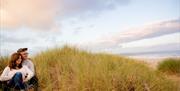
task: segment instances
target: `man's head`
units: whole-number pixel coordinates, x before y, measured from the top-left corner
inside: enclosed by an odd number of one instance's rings
[[[28,51],[27,53],[28,49],[29,48],[21,48],[16,51],[21,54],[23,59],[24,60],[28,59]]]

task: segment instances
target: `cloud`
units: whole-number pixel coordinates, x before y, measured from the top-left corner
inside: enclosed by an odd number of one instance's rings
[[[56,44],[61,42],[57,39],[57,36],[61,35],[61,34],[60,30],[59,32],[51,31],[37,31],[25,30],[27,31],[23,30],[16,30],[15,32],[13,31],[5,31],[5,30],[0,32],[0,45],[1,43],[0,50],[0,54],[4,54],[4,52],[7,52],[7,54],[13,52],[13,51],[19,49],[17,48],[26,47],[33,49],[33,52],[41,51],[43,49],[54,46],[54,45],[58,45]],[[41,48],[42,49],[37,49],[37,48]]]
[[[18,28],[24,26],[32,28],[37,28],[49,30],[55,25],[57,24],[57,21],[61,20],[59,19],[71,17],[75,15],[83,15],[84,13],[91,12],[92,14],[96,12],[98,13],[102,11],[103,10],[108,9],[111,7],[115,8],[115,6],[119,5],[124,4],[130,0],[1,0],[0,7],[0,28],[11,29]]]
[[[154,24],[143,26],[145,27],[136,28],[125,31],[120,33],[113,38],[116,42],[117,43],[129,42],[142,39],[151,38],[164,35],[178,32],[180,31],[180,19],[175,20],[167,21],[166,21]]]
[[[123,55],[133,56],[137,56],[140,55],[138,56],[142,55],[140,56],[144,55],[145,57],[145,55],[149,56],[147,55],[154,57],[161,56],[165,55],[166,57],[171,56],[179,56],[180,52],[180,43],[166,43],[168,44],[163,44],[151,46],[143,47],[127,48],[116,48],[115,51],[112,52]]]
[[[27,31],[23,30],[17,30],[16,32],[12,31],[1,31],[0,34],[0,38],[1,46],[8,44],[19,45],[24,44],[29,45],[27,44],[33,45],[31,44],[36,45],[42,45],[42,43],[44,43],[48,45],[52,45],[54,43],[55,45],[56,40],[58,43],[58,39],[56,39],[60,36],[58,35],[61,35],[61,31],[57,32],[53,31],[37,31],[25,30]]]
[[[93,12],[93,13],[102,11],[108,9],[113,9],[117,7],[115,6],[121,5],[125,5],[129,4],[130,0],[63,0],[64,6],[65,11],[68,11],[66,12],[71,14],[73,13],[77,13],[77,12],[81,14],[84,13],[89,13]]]
[[[121,44],[135,41],[145,39],[157,37],[164,35],[175,33],[179,33],[180,31],[180,19],[176,19],[176,20],[163,21],[161,22],[149,25],[144,25],[146,26],[131,29],[125,30],[115,34],[107,36],[101,37],[103,38],[98,39],[95,41],[82,44],[80,44],[86,47],[84,48],[88,48],[89,47],[94,50],[110,50],[114,48],[121,48]]]
[[[26,26],[36,28],[47,28],[55,23],[54,20],[55,17],[58,10],[57,10],[55,6],[56,6],[56,0],[1,0],[0,13],[0,15],[1,27],[6,28],[15,28],[23,26]]]

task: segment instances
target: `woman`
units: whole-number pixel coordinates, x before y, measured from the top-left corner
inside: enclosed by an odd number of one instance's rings
[[[30,70],[29,70],[27,66],[22,66],[22,59],[20,54],[18,53],[13,53],[11,56],[11,58],[9,62],[9,64],[4,70],[0,77],[0,80],[3,81],[7,81],[7,85],[10,87],[14,87],[13,88],[22,90],[25,89],[25,85],[24,82],[25,82],[32,78],[33,74],[34,73]]]

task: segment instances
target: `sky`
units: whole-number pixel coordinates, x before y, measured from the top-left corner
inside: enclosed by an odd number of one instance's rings
[[[8,55],[14,52],[19,48],[24,47],[28,47],[31,54],[35,54],[39,52],[50,48],[59,47],[66,45],[74,46],[84,50],[95,52],[105,52],[119,54],[135,53],[150,52],[159,52],[180,51],[180,0],[0,0],[0,55]]]

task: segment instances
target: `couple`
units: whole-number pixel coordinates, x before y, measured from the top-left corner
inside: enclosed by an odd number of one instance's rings
[[[2,82],[4,87],[4,91],[9,91],[11,87],[12,88],[17,89],[17,90],[21,90],[23,91],[28,89],[29,88],[34,87],[35,90],[37,90],[38,86],[38,80],[36,76],[35,75],[35,70],[34,65],[30,59],[28,57],[28,52],[27,54],[28,48],[21,48],[17,50],[17,52],[12,54],[10,59],[9,62],[8,66],[6,67],[0,77],[0,81]]]

